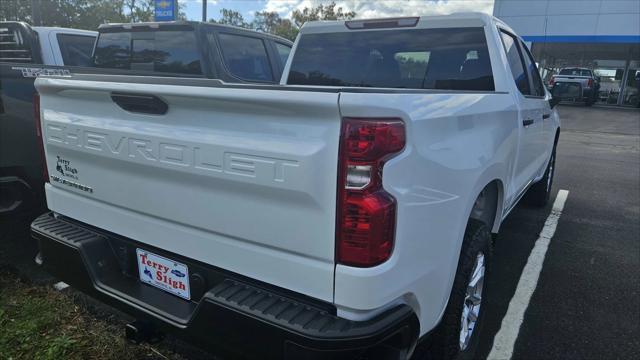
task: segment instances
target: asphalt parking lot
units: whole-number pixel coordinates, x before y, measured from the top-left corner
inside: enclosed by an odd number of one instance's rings
[[[636,109],[625,109],[560,105],[559,110],[562,121],[562,130],[558,147],[554,188],[570,191],[554,235],[550,241],[535,290],[526,309],[512,352],[514,359],[564,359],[635,358],[640,350],[640,112]],[[499,332],[531,252],[551,210],[551,205],[541,209],[519,205],[506,220],[496,240],[494,274],[486,288],[490,293],[485,308],[487,318],[481,336],[480,356],[486,357],[492,352],[495,334]],[[45,286],[50,286],[57,281],[41,272],[33,263],[37,247],[28,235],[29,214],[15,219],[5,219],[0,222],[0,265],[16,267],[21,275]]]
[[[634,359],[640,350],[640,112],[632,109],[598,108],[586,108],[579,105],[560,105],[559,110],[562,122],[562,129],[558,147],[554,188],[568,190],[569,194],[555,234],[551,240],[537,285],[526,312],[513,351],[513,359]],[[493,291],[481,343],[483,357],[490,353],[494,338],[512,298],[523,268],[551,207],[541,210],[519,205],[510,215],[503,225],[495,246],[495,274],[489,286]]]

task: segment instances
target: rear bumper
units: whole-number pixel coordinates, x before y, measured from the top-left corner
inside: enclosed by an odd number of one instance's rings
[[[558,81],[549,91],[556,97],[564,101],[586,101],[595,100],[595,93],[593,88],[589,88],[583,87],[581,83],[577,82],[566,82]],[[566,88],[570,86],[575,87],[572,91]]]
[[[32,236],[38,240],[44,266],[52,274],[76,288],[139,319],[149,321],[160,328],[199,346],[223,355],[239,355],[245,358],[276,359],[288,358],[325,359],[353,359],[365,353],[370,359],[403,358],[415,343],[419,332],[418,318],[408,305],[398,305],[368,321],[351,321],[335,316],[335,309],[332,305],[240,276],[221,269],[122,238],[74,221],[48,213],[41,216],[32,223]],[[143,248],[184,263],[189,266],[192,300],[187,301],[142,283],[137,278],[135,248]]]

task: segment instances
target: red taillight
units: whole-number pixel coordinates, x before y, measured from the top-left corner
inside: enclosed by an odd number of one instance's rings
[[[593,80],[592,79],[588,79],[587,84],[588,87],[592,87],[593,83]]]
[[[554,86],[555,82],[555,78],[553,77],[552,77],[549,82],[550,86]]]
[[[405,145],[405,124],[399,119],[382,118],[378,119],[343,118],[342,123],[339,165],[336,244],[337,263],[360,267],[372,267],[385,261],[390,257],[394,244],[396,213],[396,202],[393,196],[385,191],[382,185],[382,170],[385,162],[403,149]]]
[[[46,164],[45,152],[44,151],[43,134],[41,125],[40,108],[40,98],[38,93],[35,93],[33,97],[33,101],[34,115],[36,134],[38,146],[40,151],[43,173],[44,181],[48,183],[49,177],[48,170]]]

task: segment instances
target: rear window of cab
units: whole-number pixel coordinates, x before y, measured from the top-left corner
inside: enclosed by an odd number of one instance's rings
[[[415,29],[398,30],[354,31],[334,33],[306,34],[301,37],[292,61],[287,83],[297,85],[312,85],[358,87],[493,91],[495,88],[485,33],[483,27]]]
[[[94,66],[102,68],[111,68],[168,73],[201,75],[202,71],[199,51],[197,45],[195,32],[191,30],[170,31],[160,30],[162,31],[110,32],[100,33],[97,42],[94,58]]]

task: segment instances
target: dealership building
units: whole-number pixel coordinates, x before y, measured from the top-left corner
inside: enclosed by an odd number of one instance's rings
[[[625,106],[638,106],[640,102],[640,0],[536,0],[532,1],[512,0],[494,0],[494,15],[506,23],[527,42],[539,64],[543,77],[546,81],[561,67],[584,67],[592,69],[600,79],[599,102]]]

